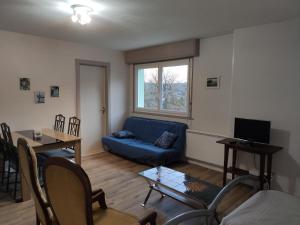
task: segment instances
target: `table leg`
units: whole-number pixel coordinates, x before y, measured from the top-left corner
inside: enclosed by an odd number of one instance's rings
[[[223,186],[225,186],[226,185],[227,173],[228,157],[229,153],[229,147],[225,145],[224,150],[224,161],[223,176]]]
[[[265,163],[265,154],[260,154],[260,189],[263,190],[264,186],[264,179]]]
[[[81,165],[81,140],[77,141],[76,141],[74,145],[75,155],[75,162],[80,165]]]
[[[153,188],[151,185],[149,187],[150,189],[144,201],[141,205],[142,207],[146,207],[145,206],[152,192]]]
[[[232,162],[232,179],[236,178],[235,177],[235,173],[236,163],[237,150],[235,149],[233,149]]]
[[[267,163],[267,177],[269,188],[270,190],[271,186],[271,179],[272,173],[271,175],[272,171],[272,154],[268,154]]]

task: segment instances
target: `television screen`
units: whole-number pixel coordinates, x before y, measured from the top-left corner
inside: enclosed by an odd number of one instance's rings
[[[252,142],[257,142],[269,144],[270,138],[270,134],[271,122],[269,121],[256,120],[239,118],[235,118],[234,135],[235,138],[246,140]]]

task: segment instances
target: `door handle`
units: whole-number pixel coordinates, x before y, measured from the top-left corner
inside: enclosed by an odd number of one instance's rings
[[[106,108],[105,107],[101,107],[103,108],[99,110],[104,114],[106,112]]]

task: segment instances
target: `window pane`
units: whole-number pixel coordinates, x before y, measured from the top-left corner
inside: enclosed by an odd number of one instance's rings
[[[138,108],[154,109],[158,109],[158,95],[159,97],[158,90],[158,68],[140,68],[139,70],[138,68],[137,87],[137,96],[138,100],[137,104]]]
[[[163,67],[162,76],[162,92],[161,109],[166,110],[180,112],[187,112],[188,87],[188,65],[180,65],[182,66],[177,66]]]

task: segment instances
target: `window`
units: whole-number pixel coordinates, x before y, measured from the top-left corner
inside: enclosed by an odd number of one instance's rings
[[[179,60],[175,61],[172,61],[156,63],[137,65],[135,67],[135,112],[148,112],[162,114],[171,114],[183,116],[187,116],[189,111],[190,94],[189,93],[189,60]]]

